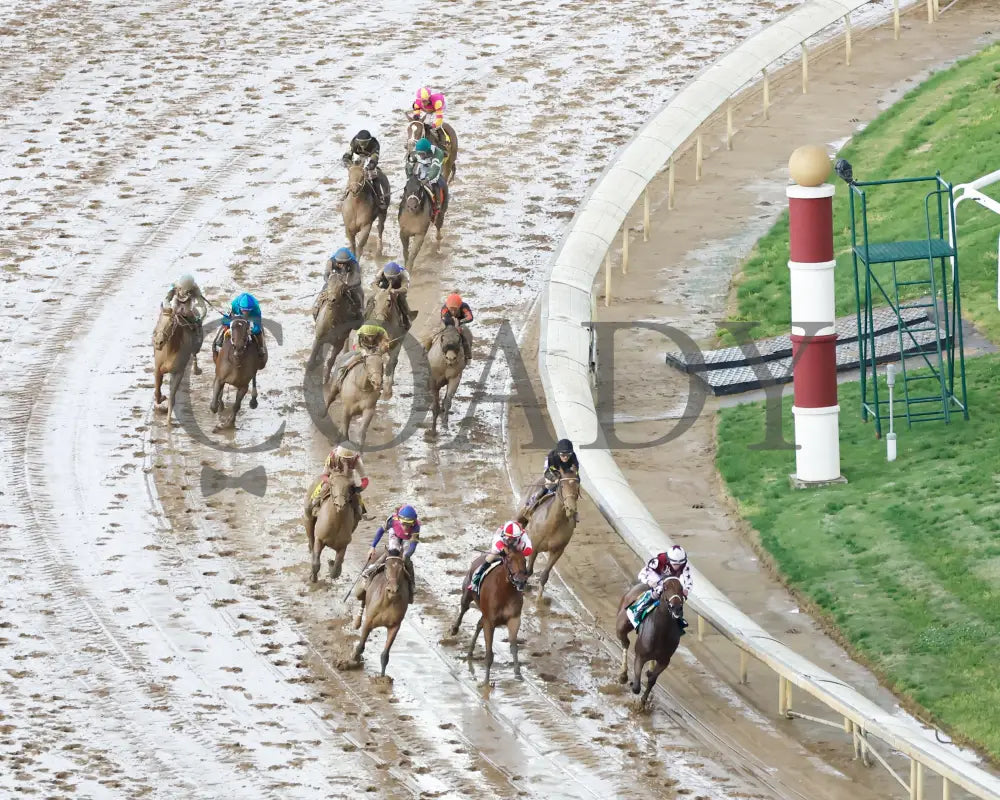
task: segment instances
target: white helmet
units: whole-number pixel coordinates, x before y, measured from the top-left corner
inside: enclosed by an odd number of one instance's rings
[[[356,450],[352,449],[348,443],[341,443],[336,447],[335,454],[337,457],[349,459],[358,456],[359,454]]]
[[[516,539],[523,535],[523,530],[520,524],[515,521],[508,521],[500,530],[501,536],[506,539]]]
[[[674,544],[667,552],[667,560],[672,566],[676,567],[685,565],[687,561],[687,555],[684,549],[680,546]]]

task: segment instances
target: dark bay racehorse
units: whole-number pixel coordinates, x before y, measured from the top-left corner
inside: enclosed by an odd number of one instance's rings
[[[400,238],[404,256],[404,267],[411,272],[431,224],[431,203],[429,195],[415,175],[411,175],[404,187],[399,207],[398,218]],[[445,185],[442,202],[433,221],[437,231],[436,242],[440,243],[444,218],[448,207],[449,192]]]
[[[232,320],[229,327],[230,335],[225,337],[215,360],[215,377],[210,410],[215,413],[224,409],[222,394],[226,385],[232,385],[237,389],[232,412],[227,421],[217,426],[217,430],[234,428],[236,417],[241,407],[242,401],[252,383],[250,408],[254,410],[257,406],[256,372],[266,366],[266,357],[262,357],[257,345],[250,333],[250,323],[246,318],[238,317]]]
[[[641,703],[644,707],[659,676],[667,667],[679,644],[681,633],[679,621],[683,614],[683,592],[681,581],[672,577],[664,581],[659,605],[641,621],[636,637],[633,670],[634,676],[631,687],[634,694],[639,694],[641,687],[642,668],[650,661],[656,661],[655,667],[647,672],[647,684]],[[623,648],[621,670],[619,677],[620,684],[628,682],[627,660],[629,648],[629,633],[634,629],[625,610],[649,588],[641,583],[630,588],[621,599],[616,621],[616,633]]]
[[[441,125],[448,138],[448,143],[438,143],[447,152],[443,165],[443,173],[448,184],[452,182],[456,170],[458,149],[458,138],[456,132],[450,124],[446,122]],[[419,119],[414,119],[412,115],[408,114],[409,122],[407,128],[407,140],[406,149],[407,153],[412,152],[417,141],[423,138],[428,138],[434,143],[435,139],[427,135],[433,127]]]
[[[460,611],[451,629],[451,636],[457,634],[464,615],[472,603],[476,604],[481,612],[467,655],[471,659],[480,631],[484,633],[486,671],[484,685],[489,685],[491,668],[493,661],[493,638],[495,629],[502,624],[507,626],[509,643],[514,665],[514,675],[521,678],[517,640],[520,625],[523,596],[528,577],[524,557],[519,553],[513,552],[502,557],[501,563],[482,579],[478,596],[468,588],[475,570],[483,563],[485,556],[479,556],[471,565],[463,581]]]
[[[343,350],[351,332],[363,323],[362,309],[357,308],[352,301],[346,277],[332,271],[321,294],[322,298],[315,317],[315,330],[313,347],[307,362],[307,370],[313,368],[319,359],[324,344],[331,344],[332,350],[323,371],[323,380],[327,380],[334,363]]]

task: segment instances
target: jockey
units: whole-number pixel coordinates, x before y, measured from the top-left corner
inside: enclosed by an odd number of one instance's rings
[[[456,293],[451,293],[446,298],[440,312],[443,325],[447,327],[456,325],[461,334],[464,353],[466,362],[471,361],[471,334],[466,326],[474,320],[470,306]]]
[[[342,156],[342,163],[348,167],[355,159],[363,165],[367,176],[375,190],[378,204],[381,209],[387,208],[389,204],[387,188],[388,183],[378,164],[380,145],[377,138],[373,137],[368,130],[361,130],[351,140],[348,151]]]
[[[208,304],[193,276],[185,274],[172,284],[161,304],[161,316],[168,311],[182,319],[188,321],[194,325],[195,337],[193,369],[195,374],[201,374],[197,362],[197,355],[203,343],[203,332],[201,324],[208,311]],[[170,331],[170,325],[158,325],[154,337],[154,349],[163,348]]]
[[[661,597],[664,581],[672,577],[678,578],[682,586],[683,598],[686,600],[693,586],[693,577],[685,549],[675,544],[666,551],[656,555],[648,561],[638,575],[638,580],[650,588],[634,605],[634,615],[643,610]],[[678,621],[683,635],[688,623],[682,617]]]
[[[518,552],[527,557],[531,556],[534,552],[530,539],[519,523],[515,521],[508,521],[496,531],[491,549],[486,556],[483,563],[477,569],[472,578],[468,587],[478,594],[481,581],[489,565],[500,560],[504,554],[511,552]]]
[[[443,164],[445,153],[442,149],[434,145],[427,138],[423,138],[416,143],[413,153],[408,157],[405,169],[407,177],[415,174],[421,184],[429,194],[432,202],[432,219],[435,218],[444,199]]]
[[[428,87],[422,87],[417,90],[412,106],[415,119],[420,115],[434,114],[433,122],[428,122],[425,116],[423,119],[425,124],[425,131],[429,130],[441,146],[444,146],[443,126],[446,103],[443,93],[435,92]]]
[[[365,323],[357,331],[356,343],[352,346],[352,351],[335,371],[332,377],[333,386],[339,389],[347,373],[366,356],[380,351],[388,339],[388,334],[382,326],[374,323]]]
[[[352,502],[357,502],[356,509],[362,518],[370,520],[361,493],[369,486],[369,479],[360,453],[347,442],[343,442],[329,453],[324,466],[324,470],[311,495],[309,512],[312,516],[316,516],[322,503],[329,495],[329,480],[332,474],[352,477],[354,484],[352,494]]]
[[[557,446],[549,452],[546,458],[543,475],[544,482],[542,487],[534,493],[530,497],[525,503],[521,517],[522,524],[527,524],[527,516],[547,495],[555,493],[560,477],[578,476],[580,466],[571,441],[567,439],[562,439],[557,442]]]
[[[407,298],[407,293],[410,277],[409,272],[395,261],[387,263],[379,273],[373,285],[376,290],[391,288],[396,291],[395,300],[403,318],[403,325],[406,330],[410,329],[412,320]]]
[[[267,357],[266,344],[264,340],[262,321],[262,313],[259,303],[253,295],[244,292],[232,300],[230,313],[223,315],[219,330],[213,343],[213,356],[218,353],[233,318],[240,317],[248,319],[251,324],[251,334],[259,349],[261,362],[265,361]]]
[[[420,524],[416,510],[409,504],[400,507],[386,519],[384,524],[377,529],[368,554],[369,565],[364,569],[361,575],[362,580],[355,596],[361,601],[361,611],[355,621],[358,625],[365,602],[365,593],[368,581],[384,564],[385,560],[390,556],[403,556],[406,561],[406,568],[412,596],[414,578],[411,558],[418,544],[420,529]],[[388,532],[383,553],[373,563],[371,560],[381,539]],[[404,553],[403,546],[408,544]]]
[[[332,275],[338,275],[347,285],[350,300],[359,316],[363,313],[364,300],[361,286],[362,278],[360,265],[353,253],[347,247],[341,247],[327,259],[324,271],[324,278],[328,284]],[[329,290],[325,285],[317,297],[312,310],[314,321],[320,310],[329,297]]]

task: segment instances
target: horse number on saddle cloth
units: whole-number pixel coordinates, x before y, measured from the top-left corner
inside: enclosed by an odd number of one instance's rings
[[[660,599],[657,599],[652,602],[648,602],[651,598],[651,590],[647,590],[632,604],[626,609],[626,613],[635,630],[638,631],[639,627],[644,620],[660,603]]]

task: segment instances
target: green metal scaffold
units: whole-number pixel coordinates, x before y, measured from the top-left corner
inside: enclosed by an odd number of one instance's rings
[[[874,419],[876,436],[881,437],[883,420],[889,418],[888,400],[881,400],[877,364],[892,359],[878,350],[873,305],[886,303],[896,316],[899,350],[900,365],[902,396],[896,418],[906,418],[909,428],[916,422],[939,420],[950,422],[952,412],[961,411],[965,419],[969,418],[965,372],[960,294],[958,246],[953,209],[953,187],[936,172],[935,176],[850,183],[850,211],[860,364],[861,412],[863,420]],[[886,193],[898,194],[906,190],[923,190],[929,183],[934,187],[923,196],[925,238],[890,242],[874,242],[870,237],[868,193],[872,187],[893,186]],[[923,360],[917,368],[907,365],[907,358]]]

